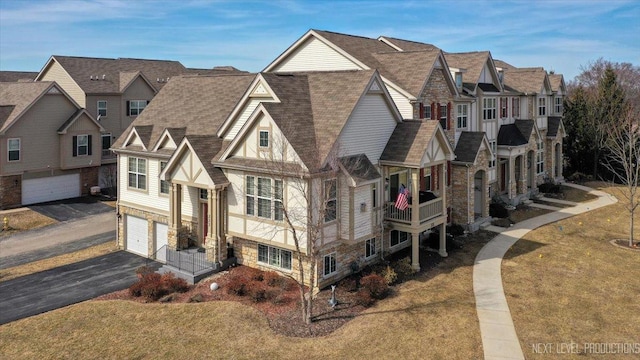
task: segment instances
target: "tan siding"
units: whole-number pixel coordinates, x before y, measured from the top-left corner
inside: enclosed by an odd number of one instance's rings
[[[384,148],[396,125],[393,115],[383,98],[382,95],[373,94],[371,95],[366,95],[357,106],[339,138],[341,156],[353,155],[362,153],[366,154],[372,163],[377,163]]]
[[[101,139],[99,130],[93,122],[85,115],[83,115],[68,129],[66,134],[57,136],[59,136],[60,145],[61,167],[67,169],[72,168],[94,166],[99,166],[101,158]],[[92,155],[73,156],[73,137],[79,135],[92,135]]]
[[[357,239],[370,234],[373,232],[371,219],[372,215],[371,214],[372,210],[371,187],[370,185],[366,185],[355,188],[354,199],[354,238]],[[361,204],[365,204],[366,210],[361,212]]]
[[[41,79],[43,81],[55,81],[82,107],[86,107],[85,94],[78,84],[76,83],[60,64],[55,61],[53,61],[50,66],[43,75]]]
[[[349,194],[350,190],[345,177],[340,175],[339,180],[339,188],[338,201],[340,208],[339,212],[340,216],[340,237],[343,239],[350,239],[350,227],[351,225],[349,220],[350,218],[349,207],[350,199]]]
[[[303,44],[292,54],[275,69],[272,71],[276,72],[315,71],[342,70],[360,70],[362,68],[325,44],[319,40],[312,37]]]
[[[87,96],[87,103],[86,110],[97,120],[97,101],[102,100],[107,101],[107,116],[99,118],[99,122],[103,127],[107,133],[111,133],[114,138],[119,137],[130,123],[130,120],[122,121],[122,115],[126,111],[126,107],[123,111],[123,104],[119,95],[104,96],[96,95]]]
[[[6,144],[2,145],[5,149],[2,155],[2,159],[5,163],[2,170],[6,173],[18,173],[23,171],[44,170],[51,170],[60,168],[60,153],[58,128],[75,113],[76,108],[63,94],[49,94],[44,96],[33,105],[7,132],[3,140],[6,143],[8,138],[21,138],[21,161],[7,163]]]
[[[155,95],[153,91],[145,81],[138,77],[126,90],[122,95],[119,105],[120,107],[120,124],[113,123],[114,127],[110,130],[117,138],[126,129],[137,116],[128,116],[126,101],[135,100],[144,100],[151,101]]]
[[[254,110],[259,104],[260,100],[255,99],[251,99],[248,104],[242,112],[240,116],[237,118],[235,122],[228,131],[224,138],[226,140],[233,140]]]
[[[165,214],[169,212],[169,196],[159,196],[159,160],[147,158],[147,192],[139,191],[128,188],[128,157],[125,155],[120,155],[120,169],[118,170],[120,198],[121,201],[128,204],[139,204],[147,208],[157,209],[159,213]],[[182,200],[187,202],[187,199]]]
[[[413,118],[413,107],[407,98],[399,92],[394,89],[386,84],[388,91],[400,113],[403,119],[409,119]]]

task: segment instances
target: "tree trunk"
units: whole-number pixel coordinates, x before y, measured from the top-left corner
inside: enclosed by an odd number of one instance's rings
[[[634,212],[633,207],[630,213],[631,217],[630,218],[630,227],[629,246],[632,247],[633,247],[634,243],[634,233],[633,235],[634,229]],[[633,202],[631,205],[633,206]]]
[[[595,150],[597,151],[594,151],[593,168],[592,172],[593,170],[592,177],[593,175],[593,180],[597,180],[598,170],[599,151]]]

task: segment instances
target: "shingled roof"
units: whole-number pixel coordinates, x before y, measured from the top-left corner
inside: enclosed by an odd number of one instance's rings
[[[435,63],[441,53],[440,49],[434,48],[434,49],[418,51],[408,51],[388,53],[377,53],[373,55],[379,62],[382,66],[379,73],[400,86],[414,96],[418,98],[431,73]]]
[[[430,44],[413,41],[384,36],[382,36],[377,39],[380,40],[385,40],[399,48],[403,51],[418,51],[427,50],[431,51],[440,49],[434,45]]]
[[[374,74],[375,70],[363,71],[305,72],[291,74],[281,73],[262,73],[262,75],[281,102],[277,103],[263,103],[264,107],[276,123],[284,135],[303,162],[312,172],[318,170],[322,167],[334,146],[339,135]]]
[[[117,149],[121,146],[133,127],[153,126],[145,145],[150,150],[159,139],[165,128],[169,128],[174,141],[179,142],[183,136],[194,135],[214,135],[217,129],[226,118],[248,87],[255,76],[254,74],[236,74],[232,75],[186,75],[173,78],[134,121],[118,140],[114,143],[113,148]]]
[[[437,128],[438,124],[438,120],[428,120],[424,121],[418,120],[405,120],[397,125],[381,156],[381,161],[385,161],[409,164],[410,165],[420,166],[423,155]]]
[[[11,71],[0,71],[0,82],[25,82],[34,81],[34,80],[38,74],[37,72],[33,72]]]
[[[520,146],[528,144],[531,135],[534,130],[535,122],[532,120],[523,120],[516,120],[514,124],[507,124],[500,127],[497,139],[497,145],[502,146]]]
[[[466,70],[463,76],[463,82],[466,84],[470,84],[473,89],[478,81],[481,73],[486,63],[490,56],[490,51],[477,51],[475,52],[451,53],[444,53],[447,63],[450,67],[462,69]]]
[[[456,161],[459,162],[469,163],[473,164],[481,147],[485,134],[484,132],[475,132],[463,131],[460,135],[457,145],[455,149]]]
[[[132,74],[140,71],[150,83],[154,90],[158,91],[167,83],[167,79],[188,72],[186,68],[178,61],[120,58],[116,59],[110,58],[96,58],[53,55],[50,61],[57,61],[81,88],[87,94],[110,93],[120,93],[125,85],[121,83],[129,81]],[[130,73],[122,79],[120,73]]]
[[[381,177],[380,174],[365,154],[356,155],[338,158],[341,166],[351,177],[357,184],[368,181],[377,179]]]
[[[561,117],[557,117],[549,116],[548,119],[547,133],[546,136],[549,137],[556,137],[561,126],[562,119]]]
[[[563,83],[563,75],[561,74],[549,74],[548,76],[552,91],[556,92],[559,91]]]
[[[0,84],[0,106],[2,110],[0,110],[0,133],[5,131],[32,103],[51,87],[56,85],[52,82],[5,82]]]
[[[539,94],[545,85],[545,79],[547,75],[546,71],[541,67],[537,67],[535,68],[524,68],[510,69],[504,72],[503,82],[508,86],[520,92],[531,94]]]

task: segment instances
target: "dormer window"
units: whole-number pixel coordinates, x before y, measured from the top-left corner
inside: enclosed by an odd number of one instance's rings
[[[498,70],[498,75],[500,84],[503,84],[504,72],[503,70]]]
[[[462,73],[460,72],[456,72],[455,74],[455,78],[456,86],[459,90],[461,90],[463,85]]]

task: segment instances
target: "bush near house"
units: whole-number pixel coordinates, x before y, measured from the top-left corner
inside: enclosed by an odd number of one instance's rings
[[[171,273],[160,274],[153,272],[143,272],[139,274],[139,280],[128,288],[131,296],[138,297],[143,297],[150,301],[156,301],[166,295],[174,293],[180,293],[188,291],[190,287],[185,280],[177,278]]]
[[[494,202],[489,205],[489,212],[491,217],[498,218],[507,218],[509,217],[509,213],[507,209],[503,204]]]
[[[537,187],[541,193],[552,194],[558,194],[562,193],[561,185],[548,182],[541,184]]]

